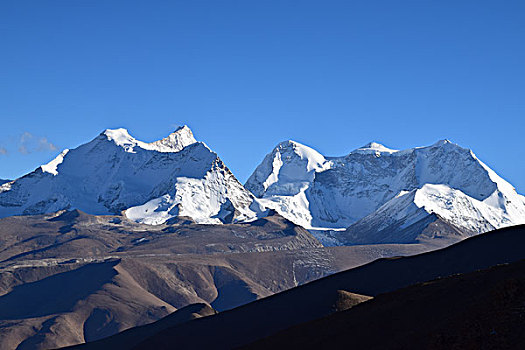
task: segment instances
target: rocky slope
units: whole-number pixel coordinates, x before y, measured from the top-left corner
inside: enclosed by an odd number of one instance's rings
[[[74,210],[56,214],[0,218],[0,349],[46,349],[92,341],[137,326],[156,321],[174,311],[195,303],[209,304],[216,310],[223,311],[324,276],[386,256],[409,255],[436,248],[428,245],[384,245],[323,248],[308,231],[275,214],[249,223],[225,224],[197,224],[188,219],[178,218],[159,225],[144,225],[118,215],[96,216]]]
[[[71,150],[65,150],[51,162],[20,178],[0,186],[0,217],[15,215],[30,215],[47,213],[76,208],[91,214],[118,214],[125,210],[125,215],[135,221],[150,224],[160,224],[173,217],[186,216],[200,223],[216,223],[252,220],[264,211],[253,197],[237,180],[216,154],[203,143],[195,140],[190,128],[183,126],[164,139],[151,143],[145,143],[132,138],[125,129],[106,130],[92,141]]]
[[[508,323],[516,333],[506,332],[511,336],[521,336],[520,330],[523,326],[523,261],[525,253],[521,247],[525,241],[525,226],[514,226],[475,236],[443,249],[410,257],[383,259],[326,277],[228,311],[166,329],[143,341],[134,349],[172,349],[175,343],[178,349],[208,348],[225,349],[238,348],[273,335],[290,327],[334,314],[342,291],[375,297],[342,313],[350,315],[357,313],[348,327],[344,322],[335,323],[336,329],[324,324],[319,333],[312,327],[302,328],[306,331],[283,333],[292,335],[290,348],[302,348],[293,343],[310,345],[316,348],[330,346],[329,339],[322,336],[334,332],[338,339],[347,339],[344,345],[353,344],[353,338],[346,335],[354,331],[361,349],[366,347],[367,334],[374,339],[368,339],[371,344],[385,344],[394,348],[411,348],[410,339],[416,338],[425,341],[440,340],[432,330],[440,331],[447,341],[439,348],[447,348],[446,344],[455,344],[447,339],[447,328],[454,336],[464,334],[473,336],[462,344],[490,335],[482,331],[491,330],[490,314],[500,305],[506,307],[506,311],[497,313],[497,321],[514,320]],[[288,341],[279,336],[267,346],[261,342],[262,348],[287,348]],[[496,274],[481,272],[481,278],[472,278],[480,275],[477,271],[502,264],[516,264],[509,267],[495,268]],[[423,287],[405,295],[402,289],[417,283],[423,283]],[[396,335],[402,340],[409,339],[403,346],[395,347],[396,343],[389,342]],[[484,317],[483,322],[467,317],[476,314]],[[505,304],[507,296],[514,298],[512,303]],[[302,342],[302,336],[313,341]],[[473,273],[465,277],[456,274]],[[447,324],[449,315],[453,323]],[[452,276],[452,282],[444,277]],[[428,348],[426,345],[413,348]],[[394,329],[401,329],[397,335]],[[511,272],[497,273],[502,270]]]
[[[473,152],[444,139],[428,147],[419,147],[401,151],[390,149],[376,143],[371,143],[342,157],[325,157],[308,147],[292,141],[282,142],[266,157],[247,181],[245,187],[259,197],[265,206],[273,208],[292,221],[309,229],[349,229],[344,233],[330,235],[340,244],[361,244],[385,242],[415,242],[425,228],[437,218],[449,229],[432,233],[438,236],[461,236],[465,237],[498,228],[525,223],[525,197],[517,194],[514,188],[478,159]],[[418,222],[418,230],[413,230]]]

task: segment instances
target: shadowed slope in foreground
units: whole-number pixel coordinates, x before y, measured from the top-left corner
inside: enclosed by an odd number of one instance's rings
[[[115,335],[103,339],[78,346],[81,349],[130,349],[135,345],[155,334],[165,329],[199,318],[216,314],[216,311],[208,305],[203,303],[198,303],[189,305],[181,309],[176,311],[160,320],[149,324],[129,329]]]
[[[470,273],[451,276],[429,282],[418,284],[389,293],[383,294],[350,310],[339,312],[321,319],[296,326],[244,347],[248,349],[271,349],[279,348],[302,349],[341,348],[351,345],[353,349],[525,349],[525,260]]]

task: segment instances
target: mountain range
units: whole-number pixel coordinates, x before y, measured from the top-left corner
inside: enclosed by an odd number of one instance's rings
[[[136,140],[124,129],[106,130],[90,142],[71,150],[65,149],[53,160],[30,173],[0,186],[0,217],[15,215],[34,215],[74,209],[97,215],[121,214],[138,223],[157,225],[178,217],[189,217],[196,223],[215,224],[253,221],[267,215],[271,209],[298,225],[308,229],[325,245],[341,245],[387,243],[408,243],[436,239],[455,241],[490,230],[525,223],[525,197],[518,194],[514,188],[476,157],[474,153],[447,140],[438,141],[434,145],[398,151],[373,142],[340,157],[326,157],[309,147],[293,141],[282,142],[268,154],[243,186],[216,154],[205,143],[196,141],[191,130],[184,125],[162,140],[149,143]]]
[[[399,288],[436,278],[513,262],[523,258],[521,247],[525,217],[525,198],[468,150],[445,140],[429,146],[397,151],[373,142],[341,157],[328,157],[294,141],[282,142],[268,154],[243,186],[207,144],[197,141],[188,127],[184,125],[162,140],[146,143],[133,138],[125,129],[109,129],[77,148],[62,151],[54,160],[17,179],[0,183],[0,348],[43,349],[86,343],[91,348],[146,348],[211,346],[264,346],[287,338],[291,344],[305,344],[296,336],[318,319],[323,333],[344,325],[347,319],[329,315],[347,310],[350,323],[362,317],[351,310],[385,305],[395,310],[400,305],[388,303],[398,297],[412,299],[421,291],[431,298],[443,298],[432,288],[405,294]],[[523,277],[505,268],[503,273],[490,271],[485,274],[498,283],[507,276]],[[456,280],[439,283],[454,292],[455,298],[467,302],[455,288]],[[454,309],[447,309],[442,319],[461,319]],[[366,320],[374,327],[377,317],[387,317],[374,311]],[[410,334],[410,321],[400,334]],[[446,250],[415,256],[451,245]],[[394,293],[392,297],[380,298],[381,293]],[[467,296],[476,292],[469,284]],[[345,340],[338,334],[332,343]],[[448,328],[431,328],[448,333]]]
[[[443,140],[427,147],[419,147],[400,151],[391,149],[377,143],[370,143],[341,157],[326,157],[311,148],[292,141],[283,142],[267,155],[248,180],[244,186],[257,196],[264,206],[272,208],[293,222],[311,230],[322,241],[330,243],[330,239],[337,244],[406,243],[432,238],[463,238],[498,228],[525,223],[525,197],[517,193],[514,188],[478,159],[471,150],[463,148],[447,140]]]

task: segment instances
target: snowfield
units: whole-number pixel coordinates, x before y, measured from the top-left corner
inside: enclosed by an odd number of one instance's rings
[[[330,240],[338,236],[335,231],[356,225],[379,231],[393,225],[405,228],[434,214],[442,220],[469,233],[479,233],[502,227],[525,223],[525,197],[518,194],[513,187],[478,159],[471,150],[463,148],[447,140],[441,140],[430,146],[397,151],[374,142],[357,149],[343,157],[325,157],[311,148],[292,141],[282,143],[269,153],[247,181],[245,187],[259,197],[262,203],[297,224],[316,232],[332,228],[333,235],[324,239]]]
[[[0,217],[49,213],[67,209],[78,209],[94,215],[121,214],[139,223],[157,225],[176,217],[187,217],[198,223],[209,224],[248,222],[267,215],[270,208],[294,223],[310,230],[317,238],[330,245],[417,242],[422,231],[429,237],[446,235],[467,236],[511,225],[525,224],[525,197],[517,193],[514,188],[478,159],[471,150],[463,148],[447,140],[441,140],[430,146],[395,151],[374,141],[341,157],[326,157],[309,147],[291,140],[280,143],[268,154],[243,186],[223,163],[219,157],[202,142],[196,141],[189,127],[183,126],[162,140],[148,143],[137,140],[124,129],[108,129],[91,141],[74,149],[62,151],[55,159],[23,177],[0,185]]]
[[[135,140],[125,129],[106,130],[93,140],[75,149],[63,151],[57,158],[31,173],[0,187],[0,216],[40,214],[75,208],[91,214],[119,214],[123,212],[134,221],[151,224],[159,224],[177,216],[187,216],[199,223],[216,223],[254,220],[264,212],[252,194],[243,187],[215,153],[204,144],[195,140],[191,131],[187,126],[183,126],[164,139],[150,143]]]

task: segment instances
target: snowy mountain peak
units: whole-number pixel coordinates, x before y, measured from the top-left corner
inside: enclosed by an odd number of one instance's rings
[[[383,145],[379,143],[375,142],[371,142],[362,147],[363,148],[367,148],[379,150],[381,149],[385,149],[387,148]]]
[[[402,193],[384,204],[377,210],[353,224],[341,235],[340,240],[346,244],[381,243],[411,243],[435,237],[458,240],[480,233],[507,226],[525,223],[525,206],[520,203],[521,197],[507,192],[508,197],[497,189],[489,199],[481,201],[467,195],[462,191],[443,184],[425,184],[421,188]],[[506,198],[498,203],[495,198]]]
[[[131,136],[127,130],[123,128],[113,129],[108,129],[101,133],[102,138],[113,142],[117,145],[125,149],[126,151],[131,153],[135,152],[135,147],[139,147],[146,150],[151,150],[161,152],[178,152],[187,146],[197,142],[192,132],[188,126],[184,125],[184,126],[179,127],[172,133],[163,139],[149,143],[140,141]]]
[[[187,216],[199,223],[217,223],[253,220],[264,212],[251,193],[242,186],[216,154],[203,143],[195,141],[190,129],[184,125],[162,140],[150,143],[139,141],[132,137],[126,129],[108,129],[91,141],[74,149],[64,151],[53,160],[33,172],[0,187],[0,217],[15,215],[40,214],[75,208],[91,214],[125,214],[129,219],[148,224],[160,224],[176,216]]]
[[[137,145],[138,141],[130,135],[127,129],[121,128],[116,129],[107,129],[100,135],[104,137],[109,141],[113,141],[116,145],[127,148]]]
[[[275,149],[280,148],[294,147],[295,144],[299,144],[299,143],[294,141],[290,139],[291,140],[286,140],[279,143],[276,147],[277,148]]]
[[[388,154],[394,153],[399,151],[397,150],[388,148],[381,144],[376,142],[371,142],[357,149],[350,153],[359,153],[363,154],[374,153],[372,154],[379,153],[390,153]]]
[[[329,166],[329,162],[321,154],[309,147],[295,141],[289,140],[280,143],[268,154],[247,181],[245,187],[258,196],[261,196],[266,193],[276,193],[295,194],[301,191],[304,185],[312,181],[315,173],[321,171]]]
[[[177,128],[175,131],[165,138],[151,143],[149,144],[157,150],[161,152],[177,152],[181,150],[185,147],[189,145],[197,142],[191,130],[188,126],[184,125]]]
[[[439,140],[430,147],[435,146],[441,146],[445,145],[450,144],[458,146],[458,145],[454,143],[447,139],[441,139],[443,140]]]
[[[525,198],[517,193],[511,185],[476,158],[472,151],[446,140],[440,140],[432,145],[397,151],[374,142],[357,149],[346,156],[325,158],[320,154],[309,148],[319,161],[318,166],[309,168],[299,161],[301,157],[284,157],[282,153],[276,154],[276,150],[269,154],[248,180],[246,187],[259,197],[266,207],[274,209],[288,219],[308,229],[343,229],[374,213],[383,205],[392,200],[396,207],[391,213],[401,210],[400,205],[409,205],[413,208],[419,208],[423,198],[429,198],[424,207],[430,207],[442,217],[451,219],[456,226],[475,232],[483,232],[489,227],[501,227],[525,222]],[[405,195],[418,193],[417,199]],[[473,204],[468,207],[465,201]]]
[[[178,126],[176,130],[175,129],[174,133],[181,132],[190,133],[192,136],[193,134],[190,128],[186,125],[181,125],[183,126]]]
[[[288,157],[294,157],[300,160],[305,163],[307,172],[310,172],[316,170],[324,169],[325,164],[327,160],[322,155],[313,149],[309,147],[298,142],[291,140],[287,140],[289,141],[282,142],[275,148],[274,152],[277,152]]]

